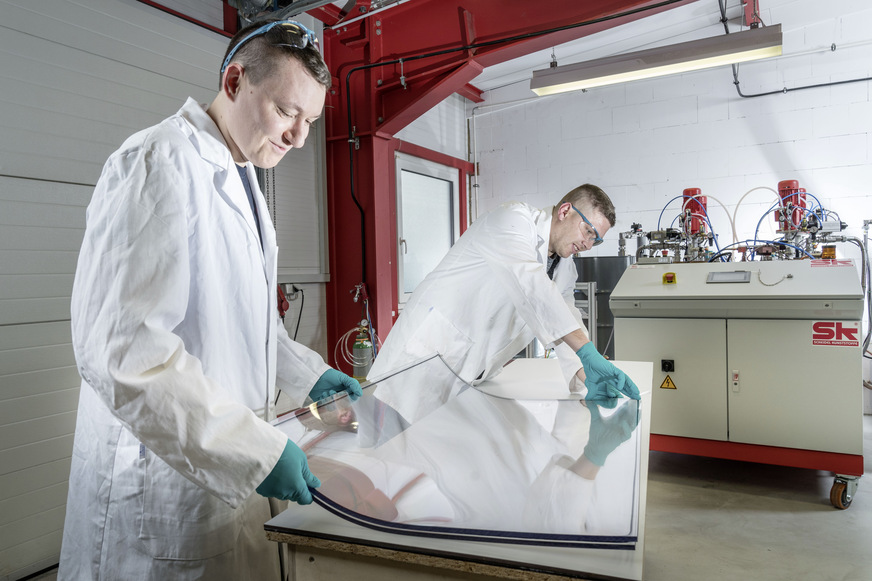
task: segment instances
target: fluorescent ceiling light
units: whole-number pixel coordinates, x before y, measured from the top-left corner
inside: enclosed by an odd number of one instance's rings
[[[697,40],[580,63],[534,71],[530,88],[540,96],[625,82],[777,56],[782,54],[782,38],[781,25],[777,24],[725,35]]]

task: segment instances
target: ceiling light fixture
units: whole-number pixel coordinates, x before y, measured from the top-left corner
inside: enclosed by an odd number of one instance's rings
[[[782,55],[782,38],[781,25],[777,24],[720,36],[702,39],[574,64],[560,66],[534,71],[531,81],[531,89],[540,96],[697,70]]]

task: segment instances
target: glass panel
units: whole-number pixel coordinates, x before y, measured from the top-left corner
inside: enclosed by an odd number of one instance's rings
[[[638,534],[641,440],[639,425],[639,402],[630,399],[608,400],[599,404],[572,399],[546,400],[517,400],[491,396],[459,381],[438,355],[365,385],[363,396],[354,403],[344,395],[285,415],[277,425],[306,452],[312,472],[323,482],[314,492],[315,502],[333,513],[367,528],[409,535],[503,543],[596,548],[634,549]]]
[[[401,169],[401,222],[403,243],[400,247],[403,279],[402,284],[403,292],[411,293],[429,272],[434,269],[447,252],[453,241],[453,201],[452,183],[449,181]]]

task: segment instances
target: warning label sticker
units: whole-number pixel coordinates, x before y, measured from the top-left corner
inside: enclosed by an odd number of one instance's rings
[[[662,383],[661,382],[660,388],[663,389],[677,389],[676,385],[675,384],[669,375],[668,374]]]
[[[860,335],[859,322],[819,321],[813,323],[812,328],[812,345],[849,346],[859,346],[859,337]]]

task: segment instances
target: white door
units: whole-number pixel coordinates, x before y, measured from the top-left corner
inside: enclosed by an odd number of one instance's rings
[[[400,310],[419,283],[434,269],[459,236],[459,170],[437,163],[402,154],[397,154],[398,275],[399,305]]]

